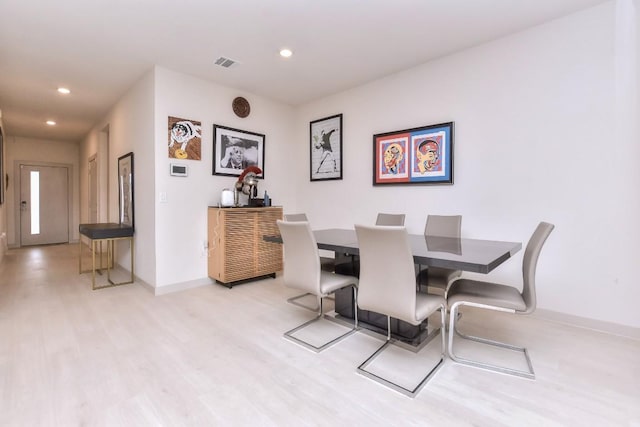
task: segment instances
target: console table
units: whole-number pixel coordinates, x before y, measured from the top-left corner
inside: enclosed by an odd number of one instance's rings
[[[134,245],[133,241],[134,229],[130,226],[114,223],[95,223],[93,224],[80,224],[79,229],[80,235],[86,237],[90,240],[92,255],[92,270],[82,270],[82,242],[80,242],[79,261],[79,274],[90,272],[92,273],[92,290],[133,283],[134,281]],[[113,267],[115,250],[114,243],[117,240],[128,240],[130,244],[131,259],[130,280],[128,281],[115,282],[111,280],[110,271]],[[96,249],[99,242],[101,249],[103,240],[107,245],[107,265],[106,265],[108,285],[96,287],[95,277],[97,270],[101,275],[101,270],[104,268],[102,264],[102,252],[100,255],[100,265],[97,269],[96,262]]]

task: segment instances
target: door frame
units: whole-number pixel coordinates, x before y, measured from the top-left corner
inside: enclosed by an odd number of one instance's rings
[[[101,181],[100,176],[100,167],[99,163],[100,159],[97,153],[92,154],[94,155],[89,156],[87,163],[87,170],[88,174],[87,179],[88,187],[87,198],[88,208],[87,215],[89,222],[93,222],[91,216],[91,194],[95,189],[96,214],[96,218],[95,222],[97,223],[104,222],[100,220],[101,216],[100,185]],[[90,174],[92,161],[95,161],[95,188],[92,188],[91,176]]]
[[[72,243],[73,231],[73,183],[74,169],[72,164],[38,161],[14,160],[14,189],[18,189],[14,193],[14,241],[16,247],[21,247],[21,235],[20,201],[21,195],[19,190],[21,187],[21,178],[20,165],[30,166],[67,167],[68,175],[67,179],[68,183],[68,242]]]

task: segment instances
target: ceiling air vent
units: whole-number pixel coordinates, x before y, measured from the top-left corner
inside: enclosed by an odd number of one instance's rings
[[[239,62],[222,56],[215,60],[215,64],[225,68],[229,68],[233,66]]]

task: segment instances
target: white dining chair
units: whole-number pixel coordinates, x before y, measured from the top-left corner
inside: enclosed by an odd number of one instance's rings
[[[300,300],[307,298],[313,294],[307,292],[287,299],[287,302],[312,311],[317,311],[319,307],[317,306],[313,307],[303,304]],[[333,272],[335,268],[335,259],[330,257],[326,257],[320,256],[321,265],[321,269],[325,271]],[[292,222],[308,221],[308,216],[304,213],[296,213],[292,214],[284,214],[284,220]],[[328,299],[332,299],[330,296]]]
[[[316,352],[321,351],[352,334],[358,327],[357,313],[352,326],[344,333],[322,344],[317,345],[296,336],[298,332],[312,324],[324,319],[345,325],[331,316],[326,316],[324,312],[323,299],[340,289],[351,287],[353,292],[354,306],[357,301],[357,294],[358,278],[329,272],[321,271],[319,252],[315,238],[308,222],[304,221],[293,222],[276,220],[284,246],[284,268],[283,279],[285,286],[301,290],[316,296],[318,303],[318,311],[316,317],[284,333],[286,338]]]
[[[385,343],[360,365],[356,370],[361,374],[409,397],[415,396],[443,363],[445,350],[445,341],[444,332],[440,330],[441,338],[441,346],[440,357],[425,375],[413,386],[402,385],[373,372],[368,368],[378,356],[394,342],[391,336],[391,317],[407,322],[415,326],[419,325],[433,313],[440,309],[441,325],[445,324],[445,299],[441,296],[416,292],[414,264],[413,257],[406,228],[397,226],[371,226],[355,225],[360,255],[360,275],[358,297],[358,308],[386,315],[387,319],[387,331]],[[420,346],[413,350],[418,351],[424,347]],[[403,345],[402,349],[409,351]],[[425,341],[424,346],[430,341]]]
[[[446,290],[453,281],[462,275],[462,270],[449,269],[437,267],[431,267],[423,268],[420,265],[420,270],[417,277],[418,287],[426,286],[427,292],[434,291],[442,295],[446,295]],[[432,236],[461,239],[461,225],[462,215],[428,215],[424,232],[425,238]]]
[[[382,213],[378,213],[375,224],[377,225],[390,226],[403,226],[405,222],[405,214],[398,214]]]
[[[530,314],[536,309],[536,299],[535,278],[538,260],[543,246],[555,226],[542,221],[537,227],[528,243],[524,254],[522,267],[523,283],[521,292],[516,287],[496,283],[466,279],[459,279],[453,282],[447,293],[447,302],[450,311],[449,324],[448,352],[451,359],[459,363],[503,373],[534,379],[535,373],[528,352],[526,348],[484,338],[463,334],[457,329],[459,320],[457,313],[459,309],[466,306],[515,314]],[[523,353],[528,366],[527,371],[474,360],[456,355],[454,351],[454,340],[455,336],[493,346]],[[465,315],[465,323],[471,317]]]

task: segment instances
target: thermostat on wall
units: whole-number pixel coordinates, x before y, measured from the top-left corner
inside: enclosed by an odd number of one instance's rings
[[[188,172],[187,167],[186,165],[174,164],[170,164],[170,175],[173,176],[179,176],[184,177],[188,176]]]

